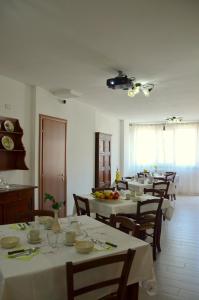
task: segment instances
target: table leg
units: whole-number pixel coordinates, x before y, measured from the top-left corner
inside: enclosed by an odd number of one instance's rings
[[[126,300],[138,300],[139,290],[139,283],[135,283],[135,284],[128,285],[127,288],[127,295]]]

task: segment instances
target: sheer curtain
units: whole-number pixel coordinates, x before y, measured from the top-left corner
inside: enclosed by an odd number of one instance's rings
[[[130,172],[133,174],[144,169],[153,170],[155,165],[162,171],[176,171],[180,178],[179,187],[179,192],[185,194],[199,194],[199,123],[191,123],[187,124],[183,124],[167,125],[165,130],[163,130],[163,125],[134,125],[130,126],[130,151],[129,155],[130,161]]]

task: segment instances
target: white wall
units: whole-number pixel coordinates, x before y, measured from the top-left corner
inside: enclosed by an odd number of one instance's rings
[[[36,135],[35,152],[35,182],[38,183],[38,158],[39,124],[39,114],[43,114],[65,119],[67,120],[67,194],[68,208],[67,206],[68,214],[72,212],[73,203],[72,194],[75,193],[85,194],[89,192],[94,183],[94,123],[95,116],[94,109],[89,106],[73,100],[67,101],[67,104],[61,104],[50,92],[38,87],[36,88],[35,111],[35,131]]]
[[[27,166],[31,169],[32,165],[31,148],[31,132],[33,124],[31,114],[31,87],[22,83],[16,81],[0,75],[0,116],[17,118],[20,122],[20,124],[24,131],[24,135],[22,140],[24,145],[27,152],[26,157],[26,162]],[[0,172],[0,176],[1,176],[8,180],[9,183],[27,184],[31,184],[32,180],[31,171],[26,171],[17,170],[11,171]]]
[[[130,168],[129,149],[129,121],[127,120],[120,120],[120,164],[121,172],[122,176],[132,176],[132,174],[130,172]]]
[[[39,137],[38,139],[39,129],[39,114],[43,114],[66,119],[68,128],[67,129],[67,199],[68,205],[67,209],[69,214],[72,213],[73,203],[72,193],[83,194],[90,193],[91,189],[94,185],[95,157],[95,131],[97,131],[112,134],[112,178],[114,179],[116,169],[119,165],[120,156],[119,155],[119,120],[102,114],[96,111],[96,109],[90,106],[75,100],[68,100],[66,104],[61,104],[52,94],[45,90],[37,87],[35,94],[35,131],[36,135],[35,144],[35,182],[38,183],[38,145]]]
[[[0,116],[15,117],[19,119],[21,125],[24,130],[23,142],[27,151],[26,163],[30,169],[29,171],[12,171],[0,172],[0,176],[5,177],[9,183],[26,184],[33,184],[38,185],[39,147],[39,114],[47,115],[65,119],[67,120],[67,197],[68,205],[67,209],[69,214],[72,213],[73,203],[72,193],[86,194],[89,193],[94,185],[95,159],[95,132],[97,131],[112,134],[112,180],[114,180],[116,168],[120,165],[120,152],[119,148],[120,140],[119,120],[100,113],[93,107],[76,100],[69,100],[66,104],[62,104],[49,92],[39,87],[32,87],[5,77],[0,76]],[[5,104],[10,104],[10,109],[5,109]],[[38,202],[37,191],[36,193],[36,208]]]

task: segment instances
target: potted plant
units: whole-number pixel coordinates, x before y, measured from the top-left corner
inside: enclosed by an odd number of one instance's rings
[[[51,208],[53,209],[54,213],[54,223],[53,221],[52,229],[55,233],[59,233],[61,229],[58,219],[58,214],[59,210],[61,207],[61,206],[65,204],[64,202],[60,202],[56,201],[53,195],[46,193],[45,194],[45,201],[50,201],[52,203]]]

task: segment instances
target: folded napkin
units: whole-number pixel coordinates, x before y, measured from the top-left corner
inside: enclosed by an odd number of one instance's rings
[[[96,251],[100,251],[111,250],[114,248],[112,246],[104,244],[105,245],[100,244],[102,245],[98,244],[95,244],[94,247],[95,252]]]
[[[19,231],[24,230],[28,229],[28,225],[24,224],[26,223],[21,223],[24,225],[24,229],[21,227],[20,226],[20,225],[16,223],[17,224],[13,224],[9,225],[9,228],[15,230]]]
[[[14,256],[10,255],[8,256],[7,254],[6,258],[9,259],[14,259],[12,258],[18,259],[24,261],[30,261],[32,258],[40,253],[39,249],[34,252],[30,254],[25,254],[24,252],[24,255],[21,255],[16,257],[13,255]]]

